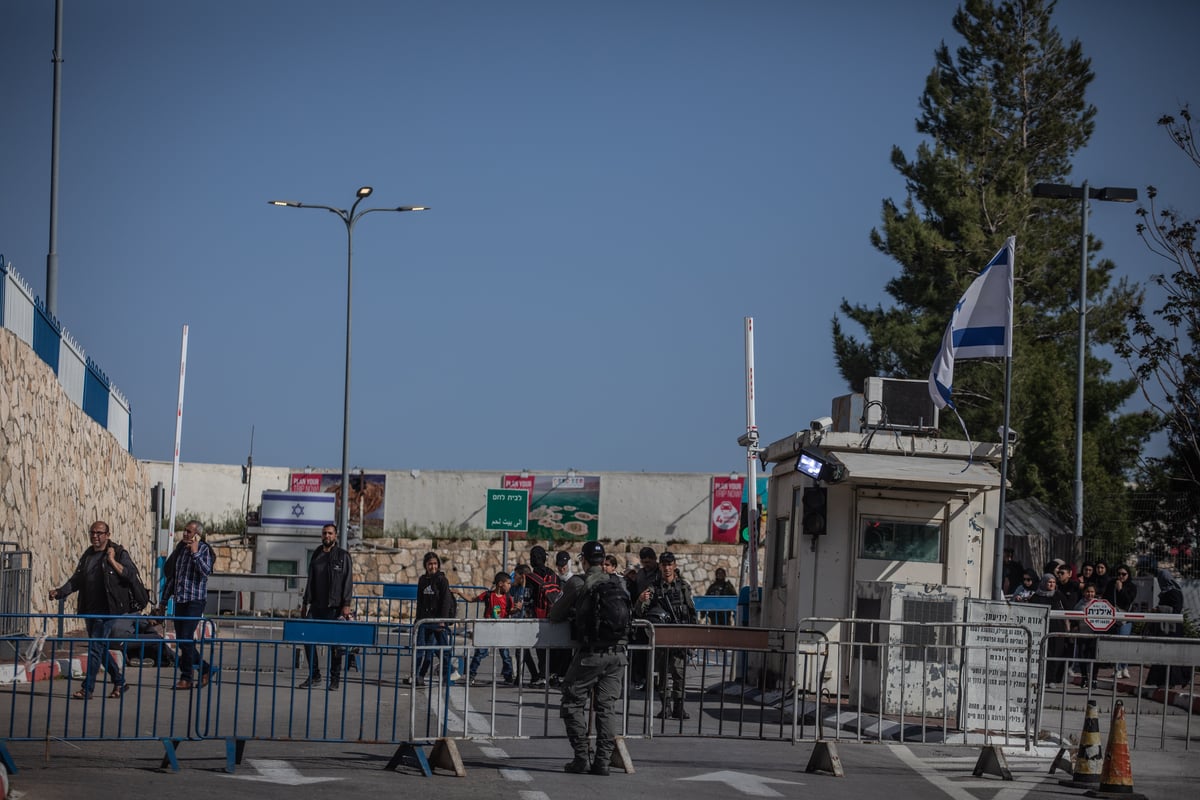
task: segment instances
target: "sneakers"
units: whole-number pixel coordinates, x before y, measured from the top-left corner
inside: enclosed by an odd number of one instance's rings
[[[532,681],[527,685],[531,688],[537,688],[535,689],[545,688],[546,684],[544,679],[539,678]]]
[[[339,679],[335,677],[330,680],[328,687],[328,691],[335,692],[340,690],[340,683]]]
[[[458,681],[463,677],[455,667],[452,671],[449,677],[449,681],[456,682]]]
[[[571,761],[564,765],[563,770],[568,773],[581,774],[588,772],[592,767],[586,758],[576,757]]]
[[[320,674],[315,674],[306,679],[297,686],[298,689],[308,689],[315,684],[319,684],[321,680]]]
[[[477,676],[472,675],[469,679],[469,685],[472,686],[478,687],[490,685],[489,682],[483,680],[476,677]]]

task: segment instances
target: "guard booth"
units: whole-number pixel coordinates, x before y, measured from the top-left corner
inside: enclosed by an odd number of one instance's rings
[[[262,491],[261,525],[247,527],[247,535],[254,539],[254,575],[247,577],[242,591],[252,593],[251,608],[256,611],[280,610],[297,606],[306,579],[309,559],[320,543],[321,530],[325,525],[335,524],[336,496],[323,492]]]
[[[876,414],[845,412],[864,408],[863,396],[834,399],[834,416],[812,420],[808,429],[771,443],[760,456],[769,470],[767,537],[761,607],[752,610],[752,624],[792,629],[805,618],[857,618],[927,622],[963,620],[965,598],[992,596],[994,541],[998,518],[1001,445],[940,439],[925,381],[889,381],[882,386],[893,393],[891,407],[870,396],[873,381],[878,394],[880,378],[868,382],[867,404],[876,408]],[[849,629],[835,623],[817,623],[812,627],[837,642]],[[915,639],[935,634],[936,628],[894,627],[896,634]],[[876,649],[900,659],[906,647]],[[878,626],[854,626],[866,636]],[[835,676],[825,675],[826,688],[834,689]],[[880,663],[875,668],[888,671],[891,665]]]

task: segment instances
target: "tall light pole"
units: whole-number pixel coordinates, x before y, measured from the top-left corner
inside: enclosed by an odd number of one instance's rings
[[[367,214],[380,211],[403,212],[428,210],[426,206],[403,206],[391,208],[373,208],[357,211],[358,205],[373,193],[373,187],[364,186],[357,189],[355,201],[348,211],[329,206],[277,200],[267,201],[271,205],[298,208],[322,209],[337,215],[345,225],[347,234],[347,296],[345,358],[344,405],[342,443],[341,508],[338,528],[340,545],[343,549],[347,549],[349,520],[349,439],[350,417],[351,353],[352,310],[352,273],[353,229],[360,218]]]
[[[1083,416],[1086,337],[1089,199],[1129,203],[1137,200],[1137,190],[1133,188],[1111,187],[1093,188],[1085,181],[1080,187],[1061,184],[1039,183],[1033,187],[1032,194],[1034,198],[1065,199],[1079,199],[1081,203],[1081,256],[1079,280],[1078,319],[1078,343],[1077,390],[1075,416],[1075,464],[1074,487],[1075,534],[1078,540],[1083,537]]]

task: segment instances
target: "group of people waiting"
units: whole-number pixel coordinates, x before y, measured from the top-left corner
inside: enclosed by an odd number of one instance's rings
[[[1045,565],[1041,574],[1024,568],[1015,559],[1011,548],[1004,551],[1004,591],[1011,601],[1033,603],[1047,606],[1052,610],[1084,610],[1096,599],[1106,600],[1119,612],[1132,611],[1138,593],[1132,569],[1123,563],[1112,568],[1103,560],[1083,563],[1077,573],[1064,559],[1055,558]],[[1102,665],[1096,660],[1096,639],[1072,637],[1052,637],[1048,643],[1046,686],[1061,685],[1069,664],[1085,686],[1098,687],[1097,674]],[[1156,610],[1166,613],[1182,614],[1183,600],[1181,587],[1168,570],[1159,568],[1154,573],[1159,593]],[[1180,668],[1157,665],[1150,668],[1145,680],[1147,685],[1174,686],[1187,681]],[[1079,621],[1051,619],[1047,628],[1050,633],[1087,632]],[[1120,619],[1109,635],[1129,635],[1132,631],[1132,622]],[[1129,664],[1116,663],[1113,667],[1113,679],[1130,679]],[[1154,627],[1148,635],[1173,635],[1174,627],[1169,625]]]

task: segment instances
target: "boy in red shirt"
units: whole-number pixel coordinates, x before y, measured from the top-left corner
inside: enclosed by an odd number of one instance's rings
[[[506,572],[499,572],[495,575],[493,587],[475,596],[469,596],[460,589],[451,589],[456,594],[469,602],[480,602],[484,604],[484,611],[481,617],[488,619],[504,619],[509,617],[514,609],[520,607],[509,594],[510,578]],[[510,685],[515,683],[512,660],[509,650],[505,648],[498,649],[502,664],[502,677],[505,684]],[[488,649],[475,649],[469,668],[469,680],[472,685],[482,685],[475,675],[484,658],[488,656]]]

